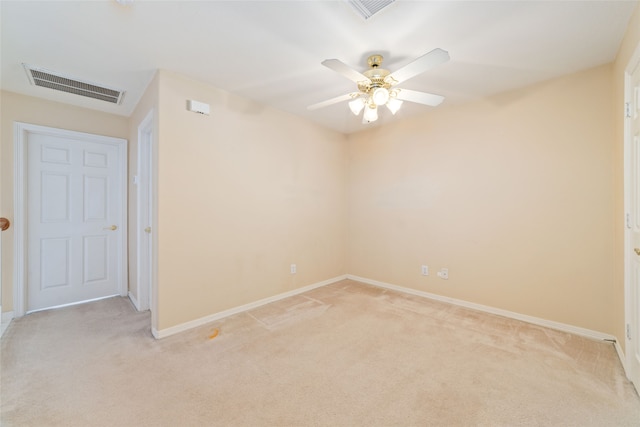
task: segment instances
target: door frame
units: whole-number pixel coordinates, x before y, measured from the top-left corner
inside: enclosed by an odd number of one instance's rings
[[[27,198],[27,146],[29,133],[66,138],[73,140],[88,141],[115,146],[118,150],[118,163],[122,209],[119,221],[121,231],[118,240],[121,255],[117,261],[117,267],[118,289],[121,296],[127,296],[128,285],[127,276],[127,233],[127,140],[120,138],[111,137],[19,122],[14,122],[14,213],[15,217],[14,226],[14,276],[13,297],[14,317],[25,316],[27,309],[27,234],[27,221],[28,207],[26,202]]]
[[[154,151],[154,112],[152,109],[138,126],[137,177],[137,203],[136,280],[136,307],[139,311],[152,310],[153,304],[155,270],[154,265],[155,242],[154,235],[155,231],[154,210],[154,199],[153,195],[154,183],[153,177],[154,169],[153,155]],[[150,220],[151,229],[151,245],[145,252],[142,247],[142,243],[147,237],[144,229]],[[142,271],[141,265],[146,265],[150,268]],[[148,167],[143,167],[143,161]],[[141,284],[147,283],[148,287]],[[143,280],[145,273],[147,277]]]
[[[634,307],[632,299],[633,294],[632,289],[632,273],[634,252],[631,235],[632,229],[631,222],[631,207],[633,182],[632,169],[631,148],[633,136],[631,133],[631,120],[627,117],[625,111],[624,126],[624,209],[625,215],[624,224],[624,292],[625,322],[624,329],[625,355],[624,366],[627,377],[631,380],[629,370],[632,362],[633,352],[629,350],[630,345],[640,346],[640,343],[631,343],[628,327],[637,327],[637,325],[633,325],[636,316],[640,316],[640,313],[633,313]],[[638,44],[628,63],[624,73],[624,96],[625,110],[627,105],[632,105],[634,95],[631,80],[631,74],[636,67],[640,66],[640,44]],[[635,385],[640,388],[640,383]]]

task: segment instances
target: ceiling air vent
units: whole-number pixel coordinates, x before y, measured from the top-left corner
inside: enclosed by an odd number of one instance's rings
[[[124,96],[124,91],[99,85],[56,73],[52,71],[23,64],[28,76],[30,83],[34,85],[83,96],[100,100],[116,104],[120,104]]]
[[[396,0],[344,0],[351,5],[356,12],[366,20],[386,7]]]

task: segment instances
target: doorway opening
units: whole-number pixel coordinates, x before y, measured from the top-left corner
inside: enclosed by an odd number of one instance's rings
[[[153,111],[150,111],[138,127],[138,149],[137,153],[138,159],[137,165],[138,173],[135,179],[137,183],[137,222],[136,245],[137,250],[136,257],[136,295],[132,300],[139,311],[151,310],[154,314],[154,264],[154,195],[154,182],[153,178],[154,172],[153,162],[154,148],[154,118]]]

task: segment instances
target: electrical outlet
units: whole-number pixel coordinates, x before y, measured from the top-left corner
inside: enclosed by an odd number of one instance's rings
[[[296,274],[297,272],[297,268],[296,264],[291,264],[290,269],[290,273],[292,274]]]
[[[424,276],[428,276],[429,274],[428,266],[426,265],[422,265],[421,270],[421,274]]]
[[[439,272],[436,274],[442,279],[448,279],[448,268],[441,268]]]

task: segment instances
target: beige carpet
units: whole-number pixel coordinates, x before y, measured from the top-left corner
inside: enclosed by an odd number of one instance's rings
[[[640,426],[640,399],[624,376],[613,345],[354,282],[343,281],[158,341],[151,338],[149,313],[136,313],[127,299],[117,298],[27,316],[12,322],[2,339],[1,368],[1,418],[3,426],[597,426]]]

